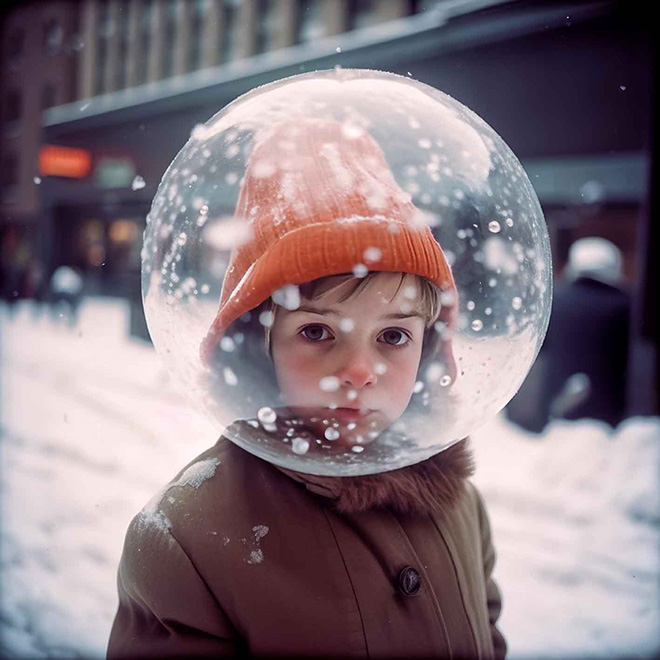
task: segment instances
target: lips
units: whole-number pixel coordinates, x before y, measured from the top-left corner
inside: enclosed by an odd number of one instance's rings
[[[343,420],[352,420],[363,419],[372,413],[371,409],[364,408],[360,408],[338,407],[339,408],[330,409],[329,416]]]

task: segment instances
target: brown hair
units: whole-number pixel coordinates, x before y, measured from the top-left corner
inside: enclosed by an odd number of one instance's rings
[[[368,287],[380,271],[370,271],[364,278],[358,278],[348,273],[336,276],[323,277],[300,286],[301,297],[310,300],[321,298],[331,293],[347,281],[354,280],[353,286],[339,301],[343,302],[348,300]],[[436,321],[440,311],[440,299],[441,291],[439,287],[425,278],[415,274],[410,274],[413,278],[418,287],[422,309],[425,317],[425,327],[429,327]],[[393,298],[398,294],[408,273],[400,272],[400,281]],[[319,292],[321,285],[328,279],[336,279],[335,283]]]
[[[345,302],[366,289],[381,271],[369,271],[365,277],[359,278],[351,273],[322,277],[306,283],[299,286],[300,298],[308,300],[318,300],[328,295],[348,281],[353,281],[353,285],[349,289],[341,298],[339,302]],[[426,330],[432,329],[440,313],[441,307],[440,297],[441,293],[440,287],[419,275],[400,272],[400,282],[392,298],[393,300],[399,292],[408,274],[412,276],[418,289],[421,307],[424,317]],[[265,328],[265,346],[266,352],[270,357],[270,333],[272,325]],[[265,309],[276,316],[278,305],[270,298],[266,303]],[[324,286],[329,280],[333,280],[329,286]],[[425,343],[429,333],[425,333]]]

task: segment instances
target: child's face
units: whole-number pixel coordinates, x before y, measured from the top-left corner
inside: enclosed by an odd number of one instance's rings
[[[400,273],[378,273],[366,287],[343,302],[339,302],[354,285],[354,281],[348,280],[317,300],[303,299],[299,308],[294,311],[278,308],[271,334],[272,354],[280,390],[293,413],[309,422],[321,438],[327,429],[334,426],[341,436],[337,440],[347,445],[366,444],[404,412],[411,397],[421,356],[425,322],[419,301],[419,291],[414,276],[406,275],[402,284]],[[328,278],[321,289],[331,289],[334,278]],[[333,439],[332,431],[325,438]]]

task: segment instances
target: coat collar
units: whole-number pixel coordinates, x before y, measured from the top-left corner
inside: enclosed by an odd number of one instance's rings
[[[377,509],[389,509],[402,514],[424,515],[453,506],[463,491],[465,480],[473,474],[474,468],[472,452],[469,446],[469,439],[465,438],[450,446],[425,461],[395,470],[378,474],[353,477],[337,477],[319,476],[302,473],[278,466],[274,466],[284,474],[303,485],[310,492],[329,499],[337,510],[343,513],[351,513]],[[255,429],[247,422],[239,422],[242,433],[254,434]]]
[[[377,474],[354,477],[324,477],[305,474],[282,468],[278,469],[305,486],[310,492],[332,499],[334,508],[343,513],[353,513],[376,509],[388,509],[405,515],[424,515],[452,507],[463,492],[465,480],[474,473],[473,457],[467,437],[426,460],[397,470]]]

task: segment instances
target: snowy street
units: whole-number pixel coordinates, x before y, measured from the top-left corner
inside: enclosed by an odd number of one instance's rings
[[[7,307],[0,307],[0,369],[1,551],[0,656],[5,657],[103,657],[117,602],[115,576],[126,528],[133,515],[188,461],[215,442],[218,432],[182,397],[149,344],[127,337],[128,307],[122,300],[88,299],[82,305],[78,324],[70,328],[28,302],[19,302],[11,315]],[[660,455],[660,419],[629,419],[614,433],[598,422],[554,422],[541,438],[521,431],[500,415],[473,435],[477,466],[475,481],[484,495],[491,516],[498,559],[494,573],[505,597],[501,628],[509,644],[511,657],[654,657],[660,652],[660,495],[657,475]]]

